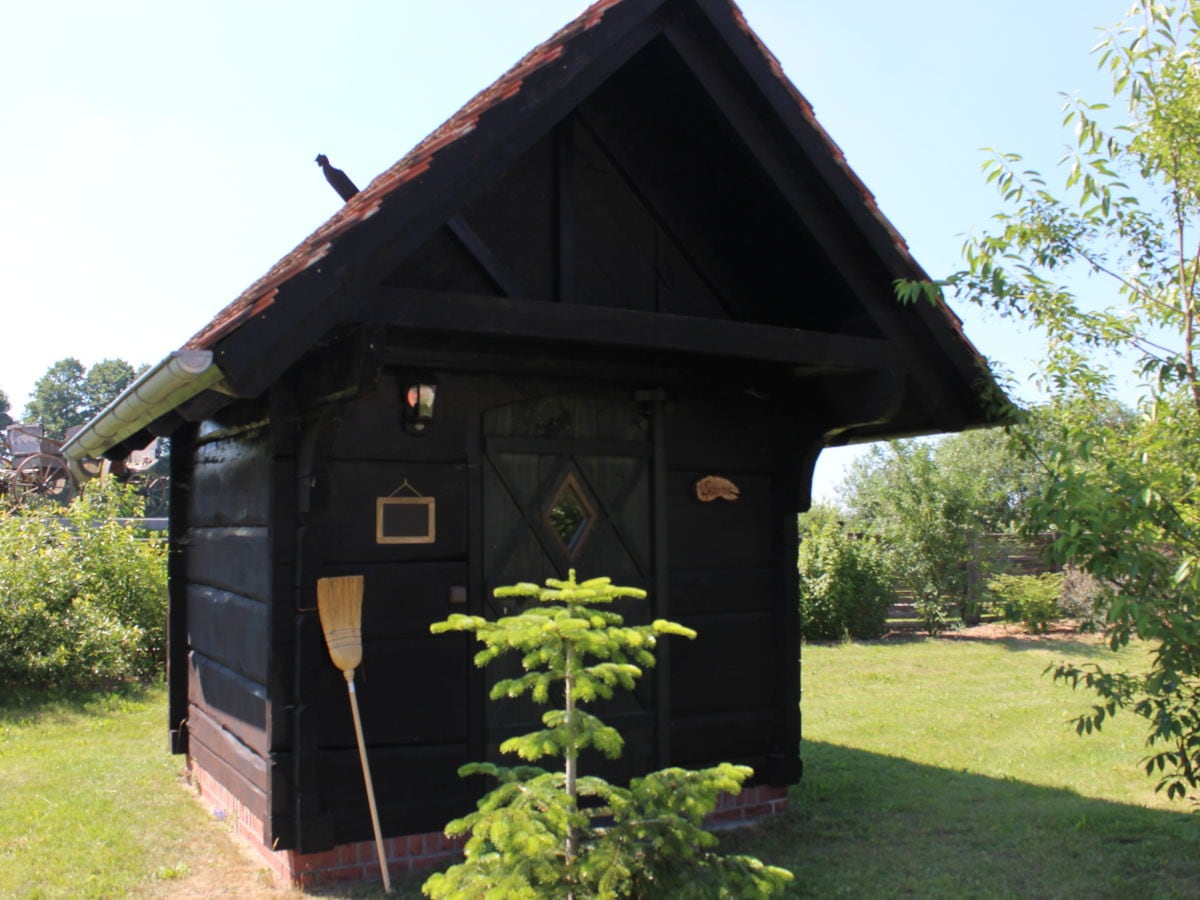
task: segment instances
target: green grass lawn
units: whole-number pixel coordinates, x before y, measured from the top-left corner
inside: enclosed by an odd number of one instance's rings
[[[803,648],[804,780],[792,793],[792,810],[785,820],[732,839],[732,844],[796,872],[796,896],[1039,897],[1200,897],[1200,867],[1195,820],[1185,805],[1168,803],[1136,764],[1145,754],[1143,720],[1121,714],[1098,735],[1078,737],[1068,722],[1089,706],[1089,696],[1054,683],[1042,670],[1065,657],[1110,662],[1112,653],[1091,642],[923,640]],[[1130,668],[1146,664],[1146,650],[1134,647],[1119,657]]]
[[[236,871],[253,883],[245,861],[198,803],[178,783],[182,761],[166,752],[165,690],[136,686],[118,691],[68,695],[41,692],[7,692],[0,696],[0,897],[123,897],[138,894],[171,894],[171,887],[215,868]]]
[[[1052,661],[1109,655],[1091,642],[938,640],[804,647],[804,780],[792,793],[792,812],[766,827],[721,835],[725,849],[749,852],[795,871],[794,897],[1200,897],[1200,859],[1196,823],[1183,804],[1167,804],[1136,765],[1144,754],[1142,720],[1120,715],[1097,736],[1078,738],[1067,722],[1088,706],[1088,696],[1055,684],[1041,673]],[[149,688],[67,699],[45,695],[0,699],[0,897],[247,895],[266,892],[260,869],[233,850],[220,825],[178,785],[180,760],[165,753],[164,692]],[[1136,648],[1121,654],[1128,666],[1145,664],[1145,652]],[[396,896],[417,897],[417,881],[404,880]],[[352,896],[380,896],[382,891],[359,888]]]

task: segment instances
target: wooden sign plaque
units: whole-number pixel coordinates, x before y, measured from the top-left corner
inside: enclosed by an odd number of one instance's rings
[[[376,501],[376,544],[433,544],[436,539],[436,500],[432,497],[379,497]]]

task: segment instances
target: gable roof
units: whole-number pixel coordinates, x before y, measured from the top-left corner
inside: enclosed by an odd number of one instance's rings
[[[717,35],[781,122],[807,163],[813,166],[865,240],[894,278],[927,279],[900,235],[880,211],[872,194],[850,169],[841,150],[818,123],[812,109],[731,0],[599,0],[524,57],[367,186],[211,320],[181,348],[192,368],[208,353],[221,378],[208,369],[196,392],[216,386],[233,396],[255,396],[337,321],[347,321],[356,304],[345,275],[354,272],[359,287],[386,273],[376,269],[381,247],[402,232],[411,232],[414,243],[453,213],[453,198],[469,196],[464,171],[478,184],[501,163],[495,148],[513,144],[514,133],[547,131],[574,104],[656,36],[680,32],[679,22],[690,15]],[[988,379],[983,359],[963,334],[961,321],[943,304],[913,310],[963,384]],[[107,429],[105,439],[77,440],[64,449],[72,456],[85,443],[91,456],[106,441],[109,447],[129,437],[135,418],[139,430],[170,409],[147,407],[134,416],[125,410],[121,429]],[[943,428],[982,423],[983,413],[977,407]],[[243,361],[250,355],[271,355],[274,362],[249,372]],[[273,344],[265,349],[259,323],[274,319]],[[175,407],[185,402],[177,385],[170,398]],[[280,330],[280,316],[290,324]]]
[[[347,203],[343,207],[219,313],[184,345],[183,350],[212,350],[219,340],[277,301],[280,286],[325,257],[339,239],[377,213],[383,203],[402,191],[405,185],[431,171],[438,155],[476,130],[482,118],[505,104],[516,102],[531,75],[564,57],[575,38],[601,24],[611,9],[622,5],[643,7],[648,14],[664,0],[597,0],[576,18],[532,50],[493,83],[478,94]],[[874,196],[848,165],[842,151],[819,123],[810,104],[786,76],[779,61],[752,30],[740,9],[730,0],[718,0],[714,5],[727,6],[733,21],[753,46],[826,148],[829,157],[858,193],[863,207],[885,232],[896,252],[914,271],[914,277],[927,277],[911,255],[906,242],[877,206]],[[968,346],[960,321],[947,307],[941,307],[948,322]]]

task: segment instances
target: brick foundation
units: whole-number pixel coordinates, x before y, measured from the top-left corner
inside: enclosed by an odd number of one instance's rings
[[[191,781],[203,803],[211,809],[215,817],[231,822],[232,830],[260,856],[280,884],[302,888],[332,883],[379,880],[381,876],[374,840],[339,846],[327,851],[305,854],[290,850],[275,851],[267,846],[265,825],[205,769],[189,759],[188,766]],[[383,841],[389,872],[395,874],[426,871],[439,868],[461,857],[462,840],[452,840],[438,832],[389,838]],[[746,826],[787,810],[787,787],[761,785],[747,788],[737,795],[721,794],[716,810],[705,821],[714,830]]]
[[[754,824],[775,815],[785,813],[788,807],[788,789],[784,786],[759,785],[746,788],[736,795],[721,794],[716,809],[706,818],[705,823],[710,830],[733,828]]]

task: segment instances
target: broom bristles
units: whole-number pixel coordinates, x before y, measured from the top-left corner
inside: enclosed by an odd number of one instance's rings
[[[354,575],[317,579],[317,595],[319,616],[330,656],[335,665],[344,672],[356,669],[362,660],[361,631],[361,607],[363,592],[363,575]]]

